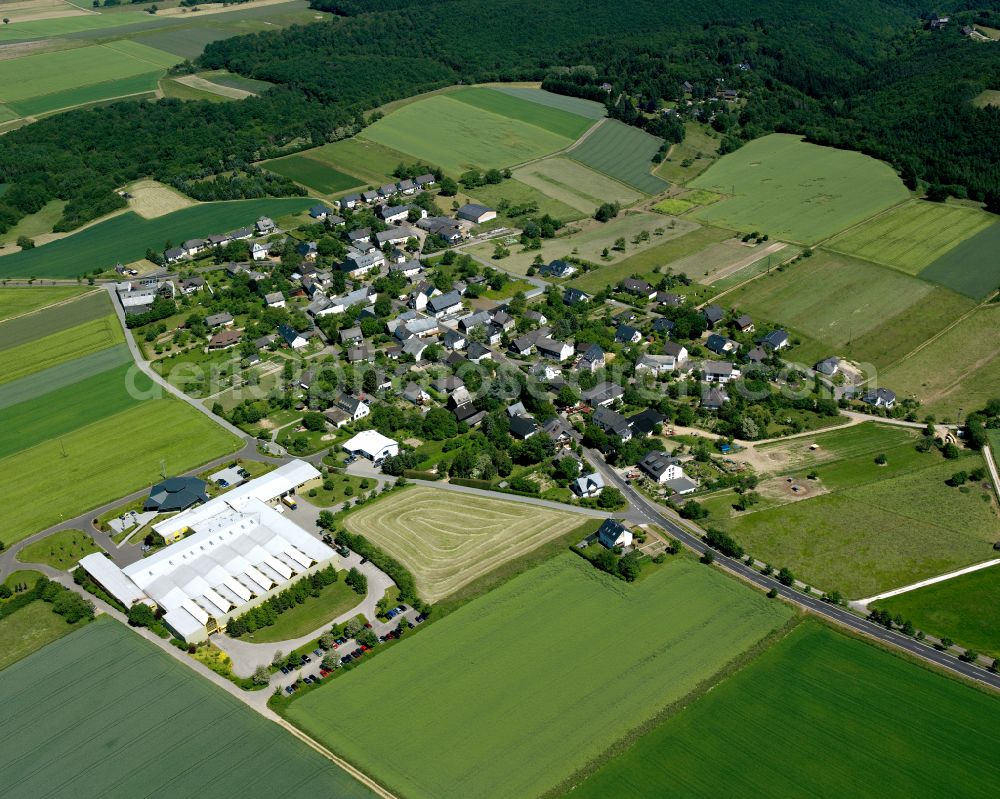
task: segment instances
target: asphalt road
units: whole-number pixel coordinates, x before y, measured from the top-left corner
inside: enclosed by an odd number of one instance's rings
[[[765,590],[775,589],[780,597],[804,609],[885,644],[905,651],[927,662],[988,687],[1000,691],[1000,674],[994,674],[979,666],[961,661],[956,657],[901,633],[888,630],[854,614],[846,608],[825,602],[816,597],[802,593],[780,583],[775,579],[764,575],[740,561],[729,558],[713,550],[716,564],[732,574]],[[587,457],[596,464],[604,476],[606,483],[618,486],[630,504],[651,522],[658,525],[695,552],[702,554],[709,548],[702,540],[666,516],[657,505],[635,490],[616,472],[608,466],[598,452],[586,450]]]

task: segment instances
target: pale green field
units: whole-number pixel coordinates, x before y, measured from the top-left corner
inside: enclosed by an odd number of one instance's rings
[[[678,238],[698,228],[697,223],[687,220],[677,219],[672,230],[669,226],[671,220],[656,214],[636,213],[620,216],[604,224],[591,221],[585,231],[561,238],[542,240],[542,249],[522,252],[519,243],[511,246],[511,256],[496,262],[504,270],[523,275],[539,253],[546,262],[575,253],[577,257],[599,264],[613,264],[634,255],[651,250],[666,241]],[[492,259],[495,243],[484,243],[472,246],[468,251],[484,259]],[[625,238],[626,244],[625,251],[621,252],[611,249],[617,238]],[[649,232],[649,240],[638,244],[632,244],[633,238],[643,231]],[[609,258],[602,258],[603,248],[609,248]],[[654,235],[657,229],[662,229],[662,235]]]
[[[640,193],[628,186],[599,173],[571,159],[559,156],[545,159],[529,164],[514,171],[516,178],[549,196],[567,204],[588,215],[592,214],[604,202],[618,202],[624,205],[630,205],[641,197]]]
[[[913,200],[895,208],[871,220],[836,237],[826,246],[830,249],[896,268],[914,276],[958,244],[996,221],[996,217],[972,208]]]
[[[60,286],[58,287],[0,287],[0,320],[27,313],[57,302],[63,301],[92,290],[88,287],[74,286]]]
[[[699,219],[745,232],[756,230],[776,238],[806,244],[815,243],[906,199],[910,194],[890,166],[862,154],[804,143],[800,137],[787,134],[773,134],[750,142],[738,150],[725,156],[688,185],[731,196],[696,212]]]
[[[38,339],[32,342],[0,351],[0,385],[68,361],[124,342],[124,335],[116,317],[111,314],[103,318],[94,320]]]

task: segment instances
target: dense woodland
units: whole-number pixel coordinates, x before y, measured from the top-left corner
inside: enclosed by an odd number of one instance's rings
[[[0,201],[0,231],[55,197],[69,201],[56,229],[70,230],[123,204],[112,189],[146,174],[184,188],[199,199],[293,193],[292,184],[247,172],[246,165],[283,147],[322,143],[357,130],[363,113],[387,101],[458,82],[536,79],[555,91],[608,100],[614,115],[673,140],[682,133],[676,123],[661,121],[656,112],[663,103],[681,98],[684,80],[695,85],[694,97],[712,96],[718,87],[736,88],[747,101],[715,119],[729,149],[771,130],[801,132],[818,142],[864,151],[893,163],[911,187],[921,181],[1000,205],[1000,109],[975,109],[969,101],[985,88],[1000,88],[1000,45],[970,41],[959,34],[961,23],[1000,20],[1000,0],[952,0],[932,9],[915,0],[844,0],[835,4],[813,0],[677,0],[581,0],[572,4],[543,0],[502,0],[474,5],[458,0],[313,0],[313,8],[330,12],[329,21],[218,41],[208,46],[196,67],[221,68],[281,85],[265,95],[236,103],[126,101],[50,117],[0,137],[0,179],[11,185]],[[930,12],[952,14],[952,24],[942,32],[925,29]],[[203,178],[221,173],[235,176],[214,187]]]

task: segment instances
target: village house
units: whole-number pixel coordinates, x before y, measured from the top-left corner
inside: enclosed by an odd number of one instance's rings
[[[591,418],[592,423],[607,434],[616,436],[623,442],[628,442],[632,437],[632,430],[624,416],[617,412],[606,407],[597,407]]]
[[[595,472],[590,474],[581,476],[577,478],[570,483],[570,487],[574,494],[581,498],[591,498],[599,495],[605,486],[602,476],[599,473]]]
[[[620,523],[616,520],[608,518],[602,524],[597,533],[597,540],[603,546],[609,549],[621,548],[626,549],[631,547],[633,542],[633,534]]]
[[[285,298],[281,291],[277,291],[265,295],[264,298],[267,307],[274,308],[284,308],[286,304]]]
[[[240,343],[242,336],[242,332],[235,330],[224,330],[212,336],[208,343],[208,349],[212,351],[226,349],[233,347]]]
[[[621,398],[624,394],[624,390],[620,385],[611,382],[605,381],[582,393],[582,399],[589,405],[594,408],[599,407],[608,407]]]
[[[474,203],[470,203],[460,207],[456,214],[458,218],[476,224],[481,224],[497,218],[497,211],[484,205]]]
[[[705,382],[724,384],[736,379],[741,375],[739,369],[735,368],[732,362],[724,361],[703,361],[702,366]]]

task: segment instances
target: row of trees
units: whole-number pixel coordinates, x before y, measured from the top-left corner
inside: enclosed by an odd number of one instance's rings
[[[337,581],[338,577],[336,569],[331,565],[297,581],[284,590],[275,595],[238,617],[230,618],[226,625],[226,633],[232,637],[239,637],[243,635],[274,624],[281,614],[307,601],[311,597],[318,598],[323,588]]]

